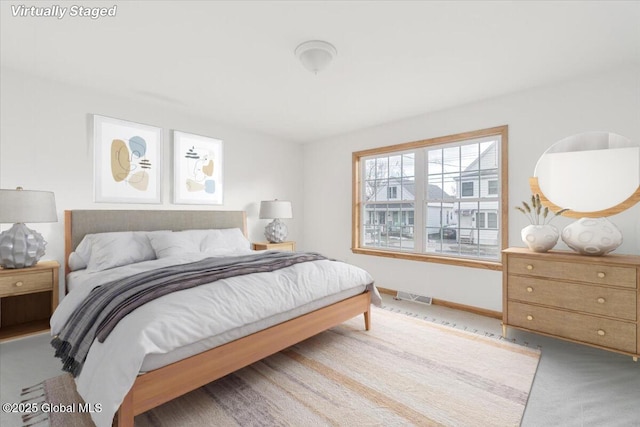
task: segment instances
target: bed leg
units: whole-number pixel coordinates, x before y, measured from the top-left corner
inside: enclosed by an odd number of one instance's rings
[[[369,331],[370,329],[370,312],[369,310],[365,312],[364,312],[365,330]]]
[[[119,408],[115,418],[115,425],[118,427],[134,427],[133,399],[133,394],[131,390],[125,397]]]

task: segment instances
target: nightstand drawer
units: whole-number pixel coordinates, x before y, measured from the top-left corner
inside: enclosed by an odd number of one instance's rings
[[[281,243],[259,242],[253,243],[252,246],[253,250],[265,250],[288,251],[295,251],[295,241],[286,241]]]
[[[26,294],[34,292],[46,291],[52,289],[52,274],[50,270],[49,271],[31,272],[24,272],[9,274],[3,274],[0,278],[0,297]]]
[[[600,346],[625,351],[631,353],[636,353],[636,324],[592,316],[535,306],[514,302],[508,302],[508,324],[528,329]]]
[[[516,274],[558,279],[584,282],[602,285],[607,285],[631,288],[635,289],[637,287],[636,280],[636,268],[618,266],[593,264],[550,261],[547,259],[519,257],[511,256],[508,261],[508,270],[510,274]]]
[[[635,321],[637,316],[636,299],[636,291],[555,281],[521,276],[512,276],[508,277],[508,299],[522,302],[546,305],[554,307],[601,315],[627,320]]]

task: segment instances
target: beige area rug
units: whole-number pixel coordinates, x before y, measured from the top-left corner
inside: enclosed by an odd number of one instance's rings
[[[539,351],[500,340],[479,335],[381,309],[373,309],[371,331],[364,331],[362,315],[356,318],[139,416],[135,420],[136,426],[373,426],[398,426],[413,425],[436,426],[519,426],[540,357]],[[69,403],[78,399],[69,376],[61,376],[44,382],[45,394],[51,403]],[[51,426],[92,426],[90,420],[77,414],[51,414]]]

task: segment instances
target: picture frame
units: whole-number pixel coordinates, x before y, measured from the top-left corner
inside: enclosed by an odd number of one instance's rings
[[[161,203],[162,172],[162,129],[157,127],[137,123],[93,114],[94,181],[94,202],[131,203],[142,203],[157,204]]]
[[[173,135],[174,156],[173,183],[173,204],[195,204],[222,205],[224,185],[223,178],[223,140],[174,130]]]

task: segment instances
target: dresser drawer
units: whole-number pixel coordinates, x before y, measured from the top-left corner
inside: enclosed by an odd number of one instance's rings
[[[508,279],[508,299],[531,303],[540,304],[566,309],[607,316],[626,320],[635,321],[637,316],[636,301],[636,291],[570,283],[520,276],[514,276],[510,275]]]
[[[636,328],[635,324],[576,313],[567,312],[555,309],[541,307],[510,301],[508,305],[508,324],[565,338],[632,353],[636,353]]]
[[[42,271],[38,272],[29,272],[6,274],[0,275],[0,297],[25,294],[40,291],[52,290],[52,275],[51,271]]]
[[[509,274],[517,274],[565,280],[578,281],[602,285],[609,285],[636,289],[636,269],[629,267],[593,264],[564,262],[538,258],[516,257],[513,256],[508,258],[508,268]]]

